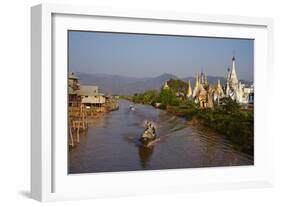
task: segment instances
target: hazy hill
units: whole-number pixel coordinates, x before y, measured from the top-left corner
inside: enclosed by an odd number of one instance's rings
[[[80,84],[98,85],[100,89],[100,92],[110,94],[131,95],[135,93],[142,92],[146,90],[153,89],[159,89],[164,84],[165,80],[174,79],[179,79],[178,77],[172,74],[163,74],[159,76],[155,77],[146,77],[142,78],[134,77],[129,77],[116,75],[100,74],[92,74],[78,73],[76,74],[80,79]],[[208,76],[208,82],[212,83],[212,84],[216,83],[220,78],[222,86],[225,81],[225,77]],[[190,80],[193,86],[194,84],[194,77],[187,77],[182,79],[186,81]]]
[[[164,74],[157,77],[153,77],[149,78],[148,77],[142,78],[132,77],[128,77],[116,75],[100,74],[93,74],[77,73],[77,75],[80,79],[80,84],[98,85],[100,89],[101,92],[105,93],[116,94],[131,95],[138,92],[142,92],[149,89],[158,89],[162,86],[164,81],[169,79],[172,78],[177,78],[176,76],[169,74]]]

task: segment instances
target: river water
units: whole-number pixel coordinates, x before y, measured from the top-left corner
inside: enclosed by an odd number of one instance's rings
[[[169,114],[162,110],[153,108],[152,106],[139,104],[135,105],[137,111],[131,111],[129,107],[131,103],[124,100],[119,100],[119,110],[99,115],[90,125],[88,131],[81,134],[80,144],[73,149],[69,150],[69,173],[83,173],[102,172],[125,171],[141,170],[164,169],[189,168],[225,166],[253,165],[253,157],[238,151],[223,135],[219,134],[208,128],[201,126],[194,126],[189,124],[185,119]],[[139,139],[144,129],[143,124],[145,120],[151,120],[155,122],[157,127],[157,136],[160,140],[148,148],[141,145]]]

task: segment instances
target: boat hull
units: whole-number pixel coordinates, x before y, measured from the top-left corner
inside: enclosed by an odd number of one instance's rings
[[[141,141],[145,142],[155,140],[156,138],[155,134],[154,136],[150,131],[145,131],[142,136],[141,139]]]

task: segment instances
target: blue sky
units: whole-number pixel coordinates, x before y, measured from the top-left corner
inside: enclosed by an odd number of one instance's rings
[[[164,73],[171,73],[181,78],[193,76],[198,72],[202,71],[208,75],[219,76],[226,76],[227,68],[231,66],[231,60],[233,55],[235,55],[236,61],[236,71],[239,79],[253,81],[253,67],[254,61],[253,56],[254,40],[242,39],[212,38],[185,36],[150,35],[136,34],[114,33],[76,31],[69,31],[69,70],[75,72],[107,74],[138,77],[152,77],[160,75]]]

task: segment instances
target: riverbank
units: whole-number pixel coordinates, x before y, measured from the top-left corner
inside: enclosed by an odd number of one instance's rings
[[[177,105],[164,105],[160,103],[161,106],[157,107],[177,116],[183,117],[187,120],[189,124],[200,124],[208,127],[213,129],[218,132],[225,135],[228,140],[234,144],[236,148],[245,153],[253,156],[254,152],[254,116],[253,111],[247,110],[243,110],[234,104],[234,106],[229,103],[223,107],[218,106],[213,109],[202,109],[197,107],[197,105],[190,101],[187,101]],[[151,105],[155,107],[157,104],[152,101],[135,101],[131,96],[121,97],[135,103],[139,103]]]

